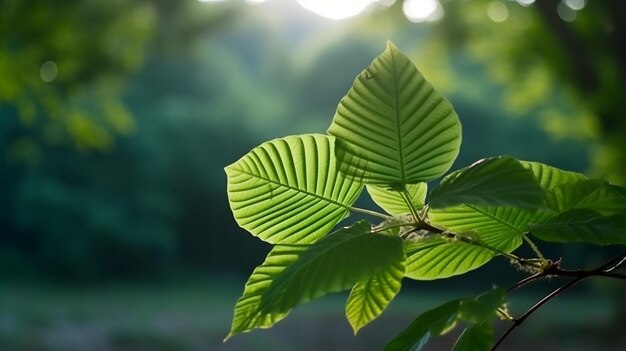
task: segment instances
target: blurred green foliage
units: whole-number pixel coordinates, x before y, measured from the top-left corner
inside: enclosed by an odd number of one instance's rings
[[[577,141],[550,139],[534,118],[510,119],[510,109],[492,103],[503,89],[488,79],[494,66],[455,49],[458,38],[449,42],[439,37],[438,27],[412,24],[405,20],[398,21],[398,7],[342,22],[330,22],[301,9],[295,2],[275,0],[254,7],[231,1],[217,3],[159,0],[72,1],[10,0],[0,2],[0,227],[0,272],[4,277],[35,276],[80,280],[150,279],[206,272],[245,274],[261,261],[268,248],[233,225],[226,197],[223,167],[262,141],[276,136],[325,130],[339,101],[363,66],[391,39],[408,51],[430,81],[446,90],[464,121],[464,148],[454,168],[462,167],[479,158],[501,154],[540,161],[568,169],[585,170],[589,162],[586,146]],[[527,83],[538,97],[550,90],[543,102],[559,111],[576,107],[551,89]],[[535,78],[553,72],[527,63]],[[476,26],[487,32],[492,24],[482,18]],[[517,110],[530,116],[535,109]]]
[[[461,51],[487,68],[490,79],[501,87],[500,99],[511,114],[534,116],[546,131],[556,138],[569,138],[591,144],[592,171],[596,175],[624,185],[626,179],[626,119],[619,104],[626,99],[626,77],[626,28],[622,19],[626,16],[626,4],[619,1],[563,1],[559,0],[521,1],[472,0],[468,1],[442,1],[445,11],[442,21],[435,26],[436,34],[429,39],[443,45],[442,55],[449,56]]]

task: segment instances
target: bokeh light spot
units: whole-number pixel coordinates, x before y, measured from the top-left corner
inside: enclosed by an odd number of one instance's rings
[[[574,10],[565,4],[564,3],[560,3],[557,7],[557,12],[559,16],[563,21],[570,22],[574,21],[577,15],[575,10]]]
[[[412,22],[433,22],[439,20],[443,17],[444,12],[442,7],[438,0],[405,0],[403,4],[403,11],[406,17]]]
[[[578,11],[578,10],[582,10],[585,6],[586,4],[586,0],[564,0],[565,5],[567,5],[570,9]]]
[[[43,81],[47,83],[51,82],[57,77],[58,73],[58,69],[57,65],[54,61],[50,61],[50,60],[43,63],[40,69],[40,76]]]
[[[493,1],[488,4],[487,10],[487,14],[489,18],[493,21],[498,23],[506,21],[508,19],[509,13],[507,6],[503,2],[499,1]]]
[[[334,20],[339,20],[349,18],[358,15],[370,5],[377,2],[376,0],[346,0],[342,1],[330,0],[298,0],[298,2],[302,7],[319,15]]]

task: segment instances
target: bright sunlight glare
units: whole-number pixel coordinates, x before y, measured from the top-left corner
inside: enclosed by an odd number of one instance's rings
[[[377,2],[377,0],[340,0],[342,1],[334,0],[298,0],[299,4],[306,9],[315,13],[321,16],[335,20],[343,19],[355,16],[359,14],[369,6],[372,4]]]
[[[431,22],[439,20],[443,17],[443,9],[441,5],[438,0],[405,0],[403,4],[403,11],[405,15],[410,21],[418,23],[419,22]]]

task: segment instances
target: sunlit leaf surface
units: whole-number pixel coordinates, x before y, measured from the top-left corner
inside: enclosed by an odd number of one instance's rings
[[[516,159],[506,156],[500,156],[479,161],[470,166],[454,172],[444,178],[438,187],[433,190],[429,200],[430,207],[441,208],[460,204],[509,206],[535,208],[541,207],[543,203],[543,193],[536,181],[531,171],[525,168]]]
[[[366,188],[371,197],[374,202],[388,213],[390,214],[397,215],[407,214],[411,212],[410,208],[406,203],[399,191],[383,186],[372,185],[368,184]],[[420,209],[424,206],[427,190],[427,183],[418,183],[416,184],[409,184],[405,186],[409,198],[411,202],[416,209]]]
[[[411,61],[396,48],[393,44],[389,43],[385,51],[374,60],[356,79],[350,91],[341,101],[328,132],[337,137],[336,152],[342,171],[367,183],[392,185],[419,183],[439,177],[447,171],[458,154],[461,138],[461,127],[457,116],[450,103],[427,82]]]
[[[238,224],[256,236],[270,243],[311,243],[328,233],[338,222],[349,214],[349,207],[357,198],[363,188],[362,184],[346,178],[338,172],[333,152],[334,138],[322,135],[312,134],[276,139],[265,143],[253,149],[238,161],[226,168],[228,179],[228,196],[232,211]]]
[[[386,308],[400,290],[405,267],[403,261],[387,267],[388,268],[365,280],[360,281],[354,286],[348,298],[346,305],[346,316],[355,333],[361,328],[369,323],[380,315]]]

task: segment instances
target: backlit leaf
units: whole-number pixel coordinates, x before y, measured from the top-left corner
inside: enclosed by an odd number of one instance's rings
[[[504,252],[511,252],[522,244],[521,234],[526,231],[528,222],[533,218],[534,210],[489,206],[480,206],[463,205],[442,209],[433,209],[429,211],[429,219],[435,227],[472,238]],[[454,242],[435,236],[426,240],[414,242],[409,242],[404,246],[407,257],[405,275],[413,279],[424,280],[439,279],[461,274],[480,267],[497,255],[495,251],[458,241]]]
[[[524,167],[530,170],[542,189],[545,191],[551,191],[560,185],[576,183],[588,179],[584,174],[569,171],[565,171],[558,168],[537,162],[519,161]]]
[[[586,209],[574,209],[555,216],[544,223],[535,225],[530,228],[530,232],[535,236],[542,240],[552,242],[581,242],[599,245],[620,244],[626,245],[626,228],[624,225],[624,215],[605,216],[595,211]]]
[[[334,138],[322,135],[312,134],[274,139],[255,148],[239,160],[225,169],[228,176],[228,195],[231,209],[238,224],[263,240],[272,243],[292,244],[297,243],[312,243],[329,232],[337,223],[349,214],[348,208],[358,197],[362,189],[362,184],[347,179],[338,172],[333,152]]]
[[[280,312],[285,312],[297,305],[332,292],[338,292],[352,288],[357,282],[367,279],[385,270],[402,265],[404,261],[402,242],[399,237],[378,233],[370,233],[370,224],[364,221],[359,221],[355,225],[341,229],[327,236],[308,247],[295,262],[275,276],[271,285],[268,290],[263,296],[261,311],[269,313]]]
[[[385,347],[384,351],[418,351],[422,349],[431,336],[438,336],[444,334],[455,326],[459,307],[461,300],[453,300],[421,314],[402,332],[397,336]]]
[[[626,211],[626,188],[610,184],[604,181],[598,180],[586,180],[577,183],[565,184],[555,188],[553,192],[553,196],[549,202],[555,211],[562,212],[573,209],[589,209],[597,211],[603,214],[611,214]]]
[[[350,91],[340,102],[328,133],[337,137],[336,152],[341,171],[367,183],[388,185],[417,183],[435,179],[447,171],[458,154],[461,138],[461,127],[457,116],[450,103],[427,82],[412,62],[392,44],[388,43],[386,50],[373,61],[356,79]]]
[[[372,185],[368,184],[366,188],[371,197],[374,202],[388,213],[394,215],[398,215],[407,214],[411,212],[399,191],[383,186]],[[410,184],[406,185],[406,190],[412,203],[416,209],[420,209],[424,206],[427,190],[427,183],[418,183],[416,184]]]
[[[431,237],[414,241],[410,241],[405,244],[406,264],[406,269],[405,276],[417,280],[430,280],[447,278],[456,275],[462,274],[477,268],[491,260],[496,255],[490,250],[460,242],[451,242],[436,235]]]
[[[346,304],[346,316],[356,335],[358,330],[369,323],[381,314],[399,291],[401,287],[401,283],[404,273],[404,262],[396,262],[396,264],[390,266],[386,269],[371,277],[356,284],[351,291]]]
[[[451,351],[490,351],[493,345],[494,332],[490,322],[485,322],[471,326],[465,329],[454,345]]]
[[[359,221],[353,226],[340,229],[311,245],[278,245],[274,247],[262,265],[256,268],[246,284],[243,295],[237,301],[230,333],[227,337],[256,328],[268,328],[286,316],[293,307],[330,292],[345,291],[355,284],[385,270],[394,270],[389,267],[401,267],[404,261],[401,241],[398,237],[375,233],[370,233],[370,225],[364,221]]]
[[[429,200],[429,205],[433,208],[442,208],[460,204],[510,206],[517,207],[539,208],[543,205],[543,192],[535,180],[532,171],[525,168],[516,159],[506,156],[501,156],[478,161],[470,166],[454,172],[444,178],[438,187],[433,190]]]
[[[291,264],[297,260],[302,252],[306,250],[306,246],[281,246],[279,245],[274,247],[267,257],[264,263],[255,269],[245,285],[243,295],[238,299],[236,303],[230,332],[226,338],[227,339],[236,334],[258,328],[268,328],[285,317],[288,312],[262,313],[260,309],[262,298],[275,278]]]
[[[505,303],[505,297],[506,293],[503,289],[495,288],[490,291],[484,293],[473,299],[468,299],[461,301],[458,318],[472,324],[477,324],[486,321],[491,321],[497,317],[496,310]]]

